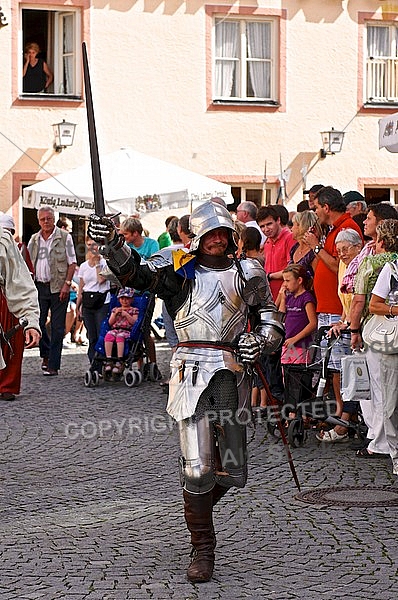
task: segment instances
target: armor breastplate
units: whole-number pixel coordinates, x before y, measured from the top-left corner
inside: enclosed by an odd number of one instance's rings
[[[210,269],[198,264],[195,270],[195,279],[192,286],[192,290],[187,299],[176,315],[175,328],[180,342],[192,340],[197,341],[231,342],[246,329],[247,317],[247,306],[242,297],[243,283],[235,266],[232,265],[224,270]],[[235,275],[231,278],[231,270]]]

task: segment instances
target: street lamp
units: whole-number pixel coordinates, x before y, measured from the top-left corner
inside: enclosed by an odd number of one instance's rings
[[[332,155],[341,151],[344,137],[345,133],[344,131],[335,131],[333,126],[330,131],[321,132],[322,141],[323,147],[320,151],[322,159],[328,155]]]
[[[70,123],[64,120],[60,123],[54,124],[52,125],[54,133],[55,140],[54,145],[54,150],[59,153],[64,149],[68,147],[72,146],[75,132],[76,124]]]

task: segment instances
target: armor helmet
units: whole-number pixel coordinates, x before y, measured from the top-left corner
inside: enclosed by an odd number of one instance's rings
[[[233,234],[235,231],[233,220],[228,210],[219,204],[211,201],[208,201],[196,208],[192,213],[190,219],[190,229],[194,237],[193,238],[191,243],[190,250],[194,251],[198,249],[202,237],[207,233],[218,228],[227,228],[230,232],[230,241],[236,246],[233,238]]]

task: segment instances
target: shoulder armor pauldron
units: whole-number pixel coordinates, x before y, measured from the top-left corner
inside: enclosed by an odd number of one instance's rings
[[[245,279],[248,280],[254,277],[260,277],[266,279],[265,271],[263,267],[259,261],[255,259],[245,258],[240,261],[240,263]]]
[[[167,247],[160,250],[153,254],[150,258],[145,261],[145,263],[151,271],[153,271],[169,266],[173,264],[172,251]]]

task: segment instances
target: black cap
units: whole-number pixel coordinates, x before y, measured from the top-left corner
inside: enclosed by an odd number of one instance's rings
[[[322,184],[315,184],[308,190],[304,190],[303,194],[309,194],[310,192],[315,193],[317,192],[324,187],[326,187]]]
[[[365,200],[364,196],[357,191],[349,191],[344,194],[343,195],[343,200],[346,206],[352,202],[356,202],[365,201]]]

